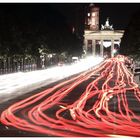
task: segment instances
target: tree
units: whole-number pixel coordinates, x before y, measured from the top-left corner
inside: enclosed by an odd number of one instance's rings
[[[138,59],[139,57],[140,59],[140,11],[137,11],[131,18],[130,23],[129,23],[127,28],[122,39],[120,49],[120,53],[122,54],[131,56]]]
[[[74,34],[72,32],[67,22],[66,23],[68,17],[66,17],[60,12],[55,9],[48,4],[47,6],[31,5],[33,6],[27,5],[14,5],[2,7],[0,7],[0,31],[1,29],[0,38],[0,55],[14,56],[17,55],[23,57],[29,56],[30,55],[33,57],[40,57],[39,49],[40,47],[44,50],[49,50],[50,53],[58,53],[60,54],[64,52],[67,52],[67,54],[78,54],[82,51],[82,46],[79,38]]]

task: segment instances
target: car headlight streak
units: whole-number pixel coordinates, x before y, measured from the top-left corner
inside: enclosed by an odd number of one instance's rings
[[[102,62],[103,60],[103,58],[97,57],[88,57],[85,59],[83,59],[79,62],[75,64],[58,67],[58,66],[50,68],[44,70],[40,70],[23,73],[23,72],[14,73],[14,74],[1,75],[0,78],[0,97],[4,96],[6,95],[5,101],[6,100],[11,99],[11,98],[16,96],[22,94],[29,92],[36,89],[37,88],[39,88],[39,86],[43,86],[62,79],[72,75],[89,69],[89,68],[94,66]],[[11,95],[13,96],[10,96]]]

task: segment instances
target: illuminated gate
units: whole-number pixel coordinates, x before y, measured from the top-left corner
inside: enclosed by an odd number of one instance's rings
[[[87,15],[85,25],[86,28],[84,34],[84,43],[83,50],[86,54],[87,55],[91,55],[91,54],[95,56],[108,57],[112,57],[117,54],[119,53],[119,51],[121,39],[124,33],[124,30],[114,30],[112,25],[109,24],[109,18],[106,19],[105,25],[101,25],[101,30],[99,30],[99,8],[94,6],[95,5],[90,5],[89,7],[90,9]],[[95,27],[97,28],[94,28]]]

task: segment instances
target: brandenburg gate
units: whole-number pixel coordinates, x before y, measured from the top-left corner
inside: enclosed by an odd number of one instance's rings
[[[112,57],[119,52],[120,45],[121,39],[124,33],[124,30],[114,30],[112,25],[109,24],[109,18],[106,19],[105,25],[101,25],[101,30],[99,30],[99,8],[91,4],[90,6],[90,10],[86,19],[86,28],[84,32],[84,44],[83,49],[86,55],[91,55],[105,57]]]

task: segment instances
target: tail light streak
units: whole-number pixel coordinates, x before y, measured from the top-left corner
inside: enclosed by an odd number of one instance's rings
[[[63,82],[55,86],[21,101],[14,104],[4,111],[2,112],[0,120],[3,124],[12,126],[22,130],[51,135],[68,137],[71,136],[95,136],[102,137],[106,136],[110,137],[114,133],[118,135],[136,136],[140,136],[140,117],[130,106],[127,95],[129,94],[133,94],[133,98],[135,98],[140,106],[140,91],[138,86],[133,79],[133,75],[129,72],[124,63],[127,59],[125,56],[119,56],[105,60],[102,64],[95,68],[87,71],[73,78]],[[72,94],[75,96],[75,94],[71,92],[74,90],[81,84],[89,79],[91,80],[83,91],[79,94],[77,94],[77,99],[71,102],[63,100],[67,97]],[[22,112],[28,107],[28,111],[21,116]],[[96,74],[101,74],[97,77],[92,79]],[[116,110],[110,109],[113,107],[117,108]],[[116,132],[112,132],[113,129]]]

